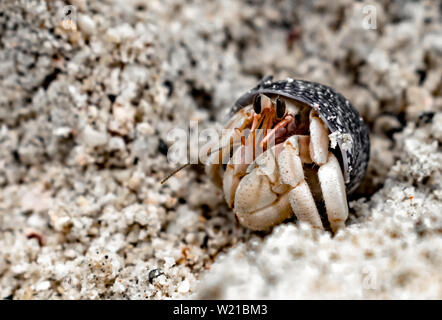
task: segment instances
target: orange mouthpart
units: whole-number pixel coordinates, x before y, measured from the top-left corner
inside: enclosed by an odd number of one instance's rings
[[[290,123],[293,119],[293,116],[289,115],[287,115],[284,119],[277,123],[273,128],[268,134],[266,133],[262,141],[261,142],[261,147],[263,147],[266,142],[271,138],[275,136],[276,131],[280,128],[284,127]]]

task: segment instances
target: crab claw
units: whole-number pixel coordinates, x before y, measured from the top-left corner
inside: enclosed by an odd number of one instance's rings
[[[329,153],[327,162],[319,168],[318,175],[328,218],[332,231],[335,232],[339,229],[345,227],[345,222],[348,216],[348,209],[345,186],[344,180],[338,160],[332,153]]]
[[[244,176],[237,187],[234,199],[234,209],[237,217],[241,224],[255,230],[264,230],[283,221],[291,216],[292,214],[287,192],[289,188],[280,182],[277,170],[277,165],[276,157],[281,148],[277,145],[260,155],[248,169],[248,174]]]
[[[213,145],[209,148],[210,152],[205,169],[206,173],[217,186],[221,187],[223,183],[221,178],[223,174],[222,165],[223,164],[227,163],[226,159],[230,154],[231,150],[240,144],[243,137],[242,130],[250,125],[253,119],[245,110],[242,110],[236,114],[222,132],[222,135],[220,141],[215,141]]]
[[[305,180],[302,162],[300,155],[299,144],[299,138],[296,136],[292,136],[284,142],[284,149],[279,157],[278,162],[280,171],[281,179],[284,183],[289,185],[291,188],[289,195],[290,204],[298,220],[309,222],[314,228],[324,229],[313,196],[309,187]]]

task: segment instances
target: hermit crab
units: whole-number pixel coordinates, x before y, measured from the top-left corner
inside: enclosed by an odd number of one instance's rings
[[[255,230],[263,230],[278,224],[295,214],[297,220],[309,222],[314,228],[337,230],[344,227],[348,214],[347,194],[355,190],[363,178],[368,164],[370,144],[368,130],[359,114],[347,99],[330,87],[318,83],[289,79],[273,82],[272,77],[268,77],[239,98],[229,112],[229,117],[221,138],[210,149],[210,156],[206,165],[206,172],[216,184],[223,189],[226,202],[233,210],[237,218],[242,225]]]

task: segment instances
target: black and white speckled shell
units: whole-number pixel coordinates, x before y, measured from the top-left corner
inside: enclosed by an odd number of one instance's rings
[[[360,183],[366,172],[369,159],[370,145],[368,129],[364,123],[362,118],[357,111],[347,99],[333,89],[327,86],[318,83],[299,80],[288,79],[279,81],[272,81],[272,77],[266,77],[255,87],[240,97],[230,111],[230,115],[251,104],[256,94],[277,94],[308,105],[318,111],[320,117],[328,127],[331,133],[338,132],[337,139],[342,158],[344,177],[348,194],[354,191]],[[350,143],[346,143],[347,147],[343,146],[344,142],[342,137],[350,137]]]

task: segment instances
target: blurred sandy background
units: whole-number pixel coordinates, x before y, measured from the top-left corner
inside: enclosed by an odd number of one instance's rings
[[[279,1],[79,0],[65,1],[3,0],[0,4],[0,299],[118,299],[218,298],[442,298],[442,6],[441,1]],[[348,227],[335,236],[288,222],[266,233],[251,232],[238,225],[219,191],[198,168],[182,171],[162,186],[158,183],[173,166],[167,162],[168,132],[173,128],[186,128],[191,120],[199,120],[200,129],[219,125],[221,112],[268,73],[279,79],[289,76],[328,84],[344,94],[357,108],[371,129],[371,161],[366,179],[351,199]],[[72,18],[69,23],[62,17],[68,13]],[[62,8],[72,5],[70,14]]]

